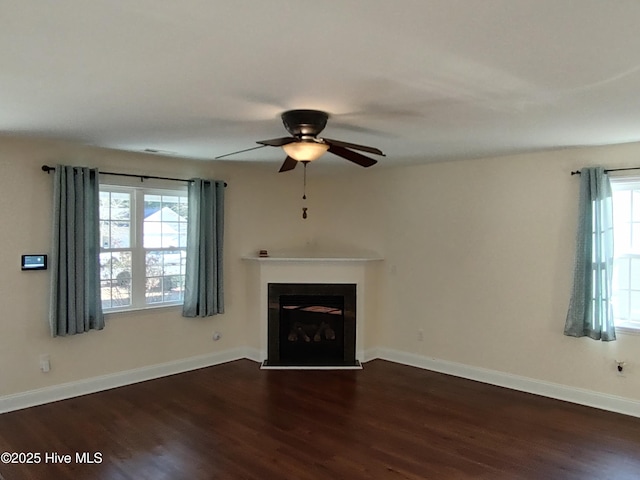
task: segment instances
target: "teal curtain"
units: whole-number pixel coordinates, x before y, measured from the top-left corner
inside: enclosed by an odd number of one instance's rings
[[[581,169],[581,177],[578,226],[573,289],[564,331],[565,335],[580,337],[586,336],[596,340],[611,341],[616,339],[611,301],[612,287],[613,251],[613,214],[612,193],[609,179],[602,167]]]
[[[67,336],[104,328],[104,319],[101,306],[99,272],[99,185],[97,169],[57,165],[55,169],[54,182],[53,242],[51,260],[51,287],[49,321],[52,336]]]
[[[224,313],[223,256],[224,210],[224,182],[211,180],[195,179],[190,182],[188,189],[188,203],[187,257],[183,317],[204,317]]]

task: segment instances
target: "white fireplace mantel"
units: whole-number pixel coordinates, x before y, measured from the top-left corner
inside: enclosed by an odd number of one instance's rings
[[[382,257],[367,257],[345,256],[327,255],[309,256],[307,255],[303,256],[285,255],[283,256],[270,256],[266,257],[252,256],[246,256],[242,257],[243,260],[269,263],[286,262],[315,262],[320,263],[343,262],[354,262],[358,263],[363,262],[382,261]]]
[[[261,360],[267,359],[268,341],[268,283],[356,283],[356,360],[363,360],[367,336],[365,328],[375,328],[375,316],[377,312],[377,265],[384,259],[375,255],[366,256],[352,255],[312,254],[293,255],[285,254],[266,257],[250,256],[241,257],[248,267],[247,274],[248,321],[250,325],[248,331],[257,333],[251,341],[259,349]]]

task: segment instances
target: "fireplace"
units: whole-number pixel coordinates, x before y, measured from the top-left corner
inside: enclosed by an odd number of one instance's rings
[[[347,331],[343,330],[345,341],[343,349],[353,348],[353,337],[355,337],[355,360],[352,352],[343,353],[341,363],[353,365],[339,368],[361,368],[359,361],[365,361],[367,357],[366,349],[368,342],[372,345],[373,332],[376,321],[379,310],[377,290],[382,265],[381,258],[376,255],[342,255],[314,253],[306,255],[302,254],[275,254],[271,253],[270,257],[249,256],[243,257],[247,270],[246,280],[247,294],[247,318],[252,327],[248,332],[248,355],[262,364],[262,368],[288,368],[287,365],[275,366],[286,362],[281,359],[279,343],[281,338],[279,324],[274,321],[280,316],[280,295],[313,295],[314,291],[308,291],[305,286],[310,285],[314,289],[319,286],[338,285],[350,285],[348,292],[314,292],[320,295],[345,296],[344,320]],[[302,289],[297,291],[269,292],[272,284],[293,284]],[[319,365],[308,367],[316,369],[340,367],[335,360],[336,365]],[[289,360],[289,364],[299,363]],[[353,288],[356,292],[354,301]]]
[[[267,359],[264,366],[335,367],[350,367],[359,366],[356,355],[356,284],[282,283],[268,283],[268,306]]]

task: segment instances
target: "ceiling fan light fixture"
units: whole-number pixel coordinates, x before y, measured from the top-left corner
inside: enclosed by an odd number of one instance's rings
[[[313,161],[319,158],[329,149],[329,144],[321,143],[314,141],[301,141],[287,144],[282,146],[287,155],[298,161]]]

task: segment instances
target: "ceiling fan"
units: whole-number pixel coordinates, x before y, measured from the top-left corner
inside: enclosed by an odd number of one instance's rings
[[[318,137],[321,131],[325,128],[329,115],[324,111],[299,109],[286,111],[280,115],[285,128],[292,136],[266,140],[256,141],[260,146],[216,157],[216,159],[266,146],[282,147],[287,156],[279,171],[283,172],[293,170],[299,162],[307,163],[317,159],[327,151],[363,167],[370,167],[378,162],[356,151],[360,151],[377,155],[385,156],[383,152],[377,148],[330,139]]]

